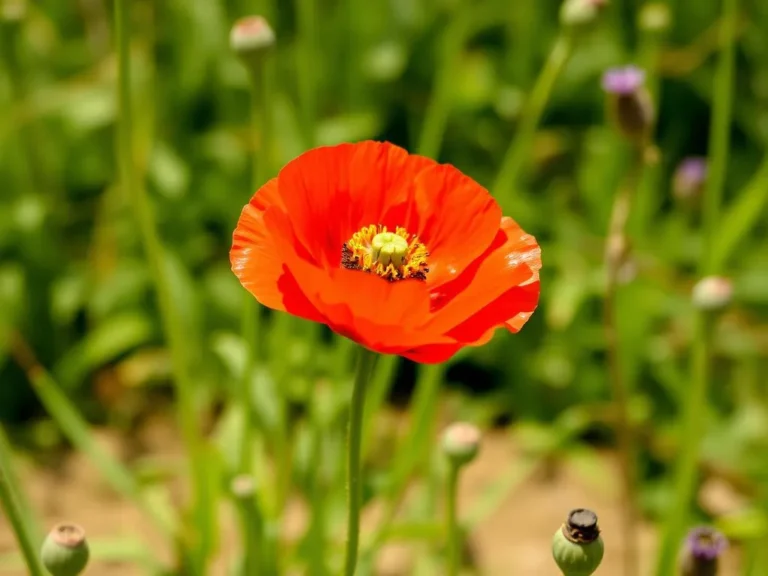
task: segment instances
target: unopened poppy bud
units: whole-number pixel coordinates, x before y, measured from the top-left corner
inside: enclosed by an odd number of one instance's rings
[[[694,200],[701,195],[706,181],[707,173],[707,165],[706,158],[700,157],[687,157],[678,166],[674,173],[672,186],[674,195],[679,201],[688,203]]]
[[[604,545],[601,537],[596,514],[589,509],[575,509],[569,513],[567,520],[556,532],[553,538],[552,547],[553,558],[564,576],[589,576],[594,573],[601,563],[604,553]]]
[[[89,550],[84,531],[81,527],[73,524],[63,523],[54,527],[48,535],[43,544],[41,552],[42,563],[52,576],[78,576],[85,568],[89,559]]]
[[[602,86],[608,97],[608,110],[610,119],[624,136],[633,141],[643,142],[648,136],[653,125],[655,113],[650,95],[644,86],[645,80],[645,71],[633,66],[606,70],[602,78]]]
[[[230,487],[234,496],[241,499],[246,499],[251,497],[255,494],[256,486],[254,477],[249,474],[238,474],[232,481]]]
[[[561,6],[560,15],[560,21],[565,26],[579,26],[589,24],[595,21],[599,15],[608,4],[608,0],[565,0]]]
[[[698,527],[691,530],[685,540],[680,556],[680,570],[681,576],[716,576],[718,569],[718,560],[720,556],[728,546],[727,540],[723,534],[709,527]]]
[[[232,49],[242,60],[248,66],[253,66],[259,62],[263,54],[269,50],[275,43],[275,35],[267,20],[260,16],[249,16],[237,20],[231,29],[230,38],[230,45]]]
[[[647,32],[658,34],[663,32],[670,28],[672,16],[668,5],[663,2],[654,2],[646,4],[641,8],[639,16],[639,24],[641,29]]]
[[[695,306],[701,310],[710,311],[716,311],[721,310],[730,304],[733,294],[733,286],[731,280],[727,278],[718,276],[709,276],[703,278],[694,286],[692,294],[692,299]]]
[[[0,0],[0,20],[3,20],[7,22],[17,22],[22,20],[26,16],[27,10],[26,0],[5,0],[4,2]]]
[[[463,422],[459,422],[450,425],[445,429],[442,439],[442,447],[444,452],[454,465],[458,466],[462,466],[472,461],[479,452],[481,436],[480,430],[475,426],[471,424]]]

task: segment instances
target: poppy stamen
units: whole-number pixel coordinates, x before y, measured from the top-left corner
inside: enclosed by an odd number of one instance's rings
[[[403,280],[411,278],[425,280],[428,272],[428,252],[425,245],[414,235],[410,235],[403,227],[397,227],[394,232],[388,231],[386,226],[378,225],[370,225],[363,228],[354,234],[349,241],[343,244],[341,264],[344,268],[373,273],[389,281]]]

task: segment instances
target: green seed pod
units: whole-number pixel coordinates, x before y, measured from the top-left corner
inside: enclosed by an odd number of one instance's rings
[[[442,438],[442,448],[447,457],[457,466],[462,466],[472,461],[478,455],[480,444],[481,434],[478,428],[471,424],[463,422],[460,422],[449,425],[445,430]]]
[[[553,538],[552,547],[553,557],[564,576],[589,576],[594,573],[601,563],[604,553],[604,547],[595,513],[586,509],[576,509],[571,511],[565,523],[558,529]]]
[[[641,29],[646,32],[653,34],[660,34],[667,31],[671,27],[672,19],[671,10],[667,4],[663,2],[651,2],[643,5],[639,13],[638,22]]]
[[[253,476],[249,474],[241,474],[233,478],[230,486],[234,496],[239,499],[246,499],[251,498],[255,495],[256,487],[255,480]]]
[[[733,293],[733,286],[731,281],[727,278],[716,276],[709,276],[701,279],[694,287],[692,293],[692,299],[694,306],[701,310],[712,312],[721,311],[729,305],[732,299]]]
[[[275,34],[266,19],[260,16],[249,16],[237,20],[231,29],[230,38],[230,47],[249,69],[256,69],[261,63],[265,54],[271,50],[276,41]]]
[[[596,21],[600,14],[607,6],[609,0],[565,0],[561,6],[560,13],[560,21],[564,26],[573,27],[583,26],[591,24]]]
[[[77,525],[64,523],[54,527],[48,535],[42,546],[41,555],[42,562],[52,576],[78,576],[85,568],[89,559],[89,550],[84,530]]]

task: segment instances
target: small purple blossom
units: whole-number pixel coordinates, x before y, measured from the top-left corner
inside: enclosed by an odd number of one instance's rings
[[[673,189],[676,196],[681,199],[691,198],[699,193],[704,185],[707,176],[708,170],[706,158],[702,157],[687,157],[678,165],[673,178]]]
[[[645,79],[645,72],[635,66],[630,65],[624,67],[612,68],[605,71],[602,77],[602,84],[603,90],[611,94],[624,95],[628,95],[634,93],[643,86]]]
[[[703,526],[692,529],[688,534],[686,541],[686,547],[691,556],[697,560],[710,562],[716,560],[724,551],[728,547],[728,542],[724,535],[710,527]]]
[[[678,174],[690,181],[699,183],[705,180],[707,173],[707,162],[705,157],[688,157],[681,162],[678,168]]]

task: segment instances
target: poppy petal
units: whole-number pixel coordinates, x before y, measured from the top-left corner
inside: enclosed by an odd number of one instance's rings
[[[538,272],[541,266],[540,249],[534,238],[525,232],[510,218],[504,217],[501,222],[501,231],[490,250],[475,262],[456,280],[439,288],[432,293],[434,318],[424,328],[431,330],[438,329],[443,333],[468,343],[478,339],[489,329],[511,321],[511,328],[518,330],[537,305],[539,294],[539,283]]]
[[[263,186],[243,209],[233,236],[233,243],[230,253],[231,268],[243,286],[263,305],[273,309],[284,311],[318,322],[321,318],[317,311],[309,302],[293,276],[284,265],[284,261],[275,236],[265,223],[263,207],[271,204],[277,194],[277,181],[273,179]]]
[[[435,364],[444,362],[448,360],[464,347],[464,344],[455,342],[446,344],[431,344],[415,348],[401,352],[400,354],[411,361],[427,364]]]
[[[410,195],[409,185],[419,172],[436,163],[428,159],[409,155],[404,149],[388,143],[367,141],[357,144],[346,144],[316,148],[303,154],[286,165],[278,176],[281,200],[290,217],[296,238],[306,249],[317,265],[327,269],[338,268],[343,243],[364,226],[375,224],[394,226],[402,224],[397,221],[397,214],[402,213]]]
[[[429,265],[430,271],[426,280],[430,287],[436,287],[453,279],[485,251],[496,235],[502,215],[499,205],[487,190],[452,166],[445,164],[435,164],[418,174],[413,183],[413,198],[414,208],[403,225],[409,232],[417,234],[430,252]]]

